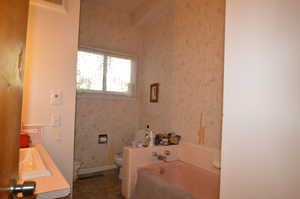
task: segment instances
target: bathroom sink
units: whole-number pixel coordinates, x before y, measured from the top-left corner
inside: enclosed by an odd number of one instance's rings
[[[30,148],[28,148],[20,149],[19,160],[19,170],[20,176],[22,180],[26,180],[40,177],[45,176],[51,176],[51,172],[49,170],[46,166],[38,150],[34,147]]]

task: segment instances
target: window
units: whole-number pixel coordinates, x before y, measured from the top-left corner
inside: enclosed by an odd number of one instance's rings
[[[135,61],[131,58],[126,56],[122,56],[111,54],[92,51],[86,50],[78,50],[77,75],[77,89],[79,92],[96,93],[120,94],[125,95],[132,96],[134,93],[134,67]]]

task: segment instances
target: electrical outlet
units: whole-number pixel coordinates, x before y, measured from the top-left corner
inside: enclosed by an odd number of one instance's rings
[[[61,136],[60,132],[56,131],[54,132],[53,133],[54,139],[57,141],[61,141]]]

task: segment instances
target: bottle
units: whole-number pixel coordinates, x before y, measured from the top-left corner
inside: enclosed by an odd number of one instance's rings
[[[147,131],[146,129],[146,131],[144,141],[144,145],[142,146],[147,147],[149,146],[150,140],[149,133]]]
[[[148,146],[151,147],[154,145],[154,138],[152,130],[151,130],[149,125],[148,124],[146,129],[148,136],[147,140],[148,138]]]

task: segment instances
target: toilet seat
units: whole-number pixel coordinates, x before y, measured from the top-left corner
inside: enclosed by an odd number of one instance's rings
[[[115,155],[114,160],[115,164],[119,167],[122,167],[123,163],[123,154],[122,153],[118,153],[116,154]]]
[[[123,170],[122,165],[123,167],[123,154],[122,152],[120,153],[116,153],[114,156],[114,163],[120,170],[119,177],[122,181]],[[146,133],[144,129],[140,130],[138,130],[134,135],[133,143],[134,142],[136,142],[143,143],[145,138],[145,133]]]

